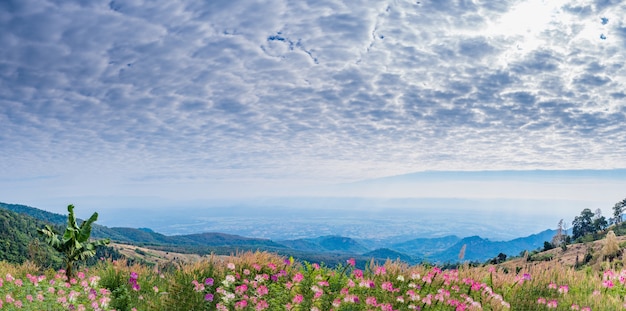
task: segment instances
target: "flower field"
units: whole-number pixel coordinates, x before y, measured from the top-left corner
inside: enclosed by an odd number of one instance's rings
[[[102,261],[95,266],[80,270],[68,281],[63,271],[43,270],[31,264],[14,265],[0,261],[0,310],[281,310],[533,310],[625,310],[626,271],[585,269],[577,270],[555,262],[525,263],[513,268],[498,266],[464,267],[454,270],[445,270],[425,265],[409,266],[396,262],[388,262],[382,265],[371,263],[364,269],[357,268],[353,259],[335,268],[299,262],[267,253],[245,253],[230,257],[212,257],[202,261],[164,270],[137,264],[129,265],[123,261]]]

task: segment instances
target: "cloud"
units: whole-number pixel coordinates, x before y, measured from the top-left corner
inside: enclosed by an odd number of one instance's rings
[[[598,1],[586,6],[564,0],[560,5],[529,1],[541,15],[541,23],[516,29],[515,14],[527,9],[517,2],[479,3],[459,1],[407,2],[271,1],[263,4],[244,1],[120,1],[98,2],[30,0],[2,2],[0,12],[0,138],[3,161],[0,173],[25,178],[36,176],[70,176],[90,179],[94,186],[105,180],[127,184],[167,180],[208,181],[214,178],[356,179],[432,169],[592,168],[625,167],[624,115],[624,33],[623,6],[611,1]],[[600,33],[607,33],[607,40],[599,40]]]

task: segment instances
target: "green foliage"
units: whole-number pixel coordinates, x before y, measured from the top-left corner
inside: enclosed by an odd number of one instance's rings
[[[99,214],[95,213],[88,219],[79,226],[74,215],[74,205],[68,205],[68,211],[67,226],[63,235],[59,236],[51,226],[47,225],[38,231],[44,238],[45,242],[51,246],[56,250],[63,254],[66,270],[66,274],[68,281],[73,275],[73,268],[74,262],[85,260],[96,255],[96,247],[105,245],[109,243],[109,239],[89,241],[91,233],[92,223],[97,220]]]
[[[594,232],[593,222],[593,218],[594,214],[590,209],[586,208],[582,210],[580,216],[576,216],[573,222],[573,239],[577,239],[586,235]]]
[[[47,267],[60,268],[62,260],[60,256],[56,253],[52,247],[40,241],[40,237],[36,233],[38,228],[46,224],[42,221],[29,216],[22,215],[0,207],[0,260],[16,263],[22,263],[26,261],[30,261],[42,267]]]
[[[555,248],[555,245],[547,241],[544,242],[543,251],[547,251]]]
[[[526,259],[529,261],[550,261],[554,259],[554,254],[536,254],[531,256],[530,256]]]

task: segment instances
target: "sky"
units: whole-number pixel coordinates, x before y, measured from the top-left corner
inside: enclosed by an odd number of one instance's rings
[[[115,204],[159,204],[251,196],[390,196],[371,187],[364,191],[335,191],[334,186],[424,171],[581,170],[612,170],[626,167],[626,5],[619,0],[419,1],[240,1],[168,0],[144,1],[0,0],[0,201],[63,210],[65,204],[85,202],[101,208]],[[496,181],[456,181],[454,173],[446,183],[421,181],[429,190],[392,193],[398,197],[470,197],[482,188],[481,197],[521,197],[551,190],[543,184],[523,182],[527,187]],[[566,178],[555,184],[555,199],[613,202],[623,199],[624,182],[599,178],[568,184]],[[499,191],[483,191],[495,186]]]

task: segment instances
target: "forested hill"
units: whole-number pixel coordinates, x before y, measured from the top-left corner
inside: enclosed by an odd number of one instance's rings
[[[61,259],[56,251],[42,241],[37,233],[37,229],[44,227],[47,223],[33,217],[17,213],[0,206],[0,237],[0,260],[12,262],[22,263],[27,260],[34,262],[44,267],[48,266],[55,267],[60,266]]]

